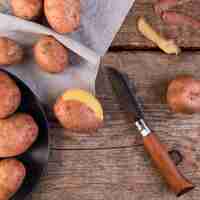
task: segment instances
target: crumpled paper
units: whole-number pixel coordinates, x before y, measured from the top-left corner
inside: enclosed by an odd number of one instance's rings
[[[78,88],[85,89],[94,93],[95,91],[95,82],[101,58],[106,52],[110,45],[115,35],[119,29],[128,12],[135,1],[133,0],[81,0],[81,25],[78,31],[71,34],[62,35],[55,32],[51,29],[43,25],[33,22],[28,21],[12,16],[9,4],[10,0],[0,0],[0,36],[8,36],[23,45],[26,51],[26,56],[23,63],[13,66],[5,67],[7,66],[0,66],[3,68],[16,75],[21,79],[33,90],[40,100],[40,101],[46,105],[51,105],[55,101],[56,97],[62,93],[66,88]],[[71,50],[70,61],[71,66],[62,73],[58,74],[51,74],[41,71],[34,60],[32,52],[32,47],[34,43],[42,34],[52,35],[66,47]]]

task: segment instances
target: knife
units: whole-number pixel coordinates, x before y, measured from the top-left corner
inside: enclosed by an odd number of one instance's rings
[[[178,196],[180,196],[194,188],[193,184],[182,175],[177,168],[175,164],[170,157],[165,147],[159,140],[155,133],[150,129],[145,120],[141,103],[139,98],[136,93],[136,90],[134,85],[130,83],[127,75],[120,72],[115,69],[110,67],[106,67],[108,74],[109,79],[111,82],[112,87],[114,92],[118,98],[121,106],[123,107],[128,115],[129,119],[131,119],[135,124],[138,130],[141,134],[143,138],[143,141],[145,149],[148,153],[156,166],[165,180],[168,184],[172,191]]]

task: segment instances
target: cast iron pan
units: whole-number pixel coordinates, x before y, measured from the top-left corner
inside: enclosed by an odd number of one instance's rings
[[[48,122],[42,107],[37,98],[34,94],[25,83],[15,76],[1,69],[0,70],[8,74],[16,83],[20,89],[22,94],[22,101],[20,106],[17,112],[24,112],[29,114],[34,118],[37,123],[39,127],[39,135],[36,141],[28,150],[28,151],[23,154],[16,157],[15,158],[21,161],[22,161],[26,168],[27,174],[22,186],[16,194],[10,199],[12,200],[24,200],[27,195],[30,194],[39,181],[40,178],[46,167],[48,162],[49,150],[48,124]]]

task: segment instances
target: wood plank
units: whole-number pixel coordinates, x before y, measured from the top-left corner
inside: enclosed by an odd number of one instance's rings
[[[31,199],[44,200],[48,199],[55,200],[64,200],[68,199],[79,200],[89,200],[124,199],[129,200],[148,199],[153,200],[168,199],[173,200],[178,199],[168,189],[156,170],[152,166],[150,161],[144,151],[142,146],[134,147],[119,149],[100,150],[70,151],[59,151],[55,150],[51,152],[47,174],[42,179],[37,189],[33,194]],[[200,145],[196,145],[196,151],[192,151],[193,155],[190,160],[185,159],[181,166],[179,166],[182,172],[197,185],[200,183],[200,174],[198,162]],[[199,200],[200,189],[197,187],[196,189],[185,195],[180,199],[185,200]]]
[[[141,139],[137,134],[133,124],[127,122],[124,112],[119,107],[117,100],[112,93],[106,74],[104,66],[97,82],[97,93],[103,104],[105,111],[105,126],[97,133],[90,136],[67,132],[62,129],[55,123],[51,127],[52,143],[51,154],[46,175],[42,179],[37,189],[32,195],[31,199],[44,200],[48,199],[55,200],[59,199],[62,200],[70,199],[75,200],[97,200],[116,199],[137,200],[141,199],[158,200],[176,200],[175,195],[170,192],[157,172],[152,165],[149,158],[144,151]],[[179,167],[183,174],[191,180],[197,187],[200,183],[200,172],[199,168],[200,154],[200,129],[199,127],[200,115],[185,116],[172,113],[168,108],[164,100],[164,96],[167,83],[178,74],[193,74],[200,78],[199,62],[200,56],[200,51],[184,53],[179,56],[169,56],[158,52],[146,51],[131,51],[133,52],[110,53],[103,59],[102,66],[109,65],[115,67],[127,73],[132,81],[134,80],[140,96],[144,99],[145,111],[145,115],[150,125],[158,134],[162,141],[166,144],[169,149],[176,149],[183,155],[183,160]],[[192,191],[180,198],[184,200],[198,200],[200,192],[199,186]],[[64,139],[64,132],[69,136]]]
[[[138,31],[136,26],[136,22],[139,16],[145,16],[152,25],[165,36],[176,40],[179,46],[186,48],[192,48],[199,49],[200,45],[200,39],[199,41],[200,34],[200,30],[194,30],[189,27],[177,27],[171,26],[164,24],[160,18],[155,14],[153,8],[153,4],[158,0],[136,0],[134,5],[126,19],[124,23],[112,44],[112,49],[117,49],[121,48],[126,49],[142,49],[155,48],[155,45],[144,38]],[[195,18],[200,20],[199,14],[200,2],[195,0],[191,0],[191,2],[173,9],[171,10],[182,12]]]
[[[102,65],[108,65],[116,67],[129,74],[131,80],[134,80],[140,96],[144,99],[145,113],[147,119],[152,128],[156,131],[164,142],[168,144],[169,149],[179,148],[183,149],[185,145],[188,146],[192,145],[200,134],[199,131],[199,127],[200,115],[185,116],[172,113],[168,108],[164,98],[166,90],[167,82],[179,74],[194,74],[198,77],[200,77],[199,63],[200,63],[200,52],[188,53],[184,53],[179,56],[169,56],[158,52],[146,51],[148,52],[136,51],[131,52],[110,53],[102,60]],[[103,105],[105,112],[105,125],[99,132],[89,135],[73,133],[64,130],[55,123],[51,128],[52,142],[52,148],[57,149],[103,149],[136,146],[141,145],[141,139],[136,130],[132,122],[127,121],[123,110],[120,110],[118,102],[113,94],[104,69],[103,68],[97,81],[97,93]],[[63,136],[68,134],[68,137]]]

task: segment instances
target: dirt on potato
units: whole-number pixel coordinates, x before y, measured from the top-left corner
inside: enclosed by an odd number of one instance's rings
[[[56,31],[60,33],[66,33],[73,32],[78,29],[78,28],[80,25],[80,13],[81,11],[80,0],[44,0],[44,9],[46,17],[51,27]]]
[[[35,45],[34,48],[34,56],[36,61],[42,70],[51,73],[59,73],[63,71],[69,64],[69,56],[68,49],[66,48],[53,37],[51,36],[42,36]]]
[[[0,158],[10,157],[22,154],[23,153],[28,150],[29,146],[30,148],[37,138],[39,130],[38,126],[34,120],[30,115],[21,113],[18,113],[6,119],[1,119],[0,122]]]
[[[18,190],[21,186],[26,175],[26,171],[25,167],[22,162],[19,161],[15,159],[5,159],[0,161],[0,199],[3,200],[9,200]]]
[[[20,90],[16,84],[14,80],[13,80],[5,73],[0,71],[0,109],[0,119],[6,118],[15,112],[19,106],[21,102],[21,94]]]
[[[0,65],[8,65],[17,64],[21,62],[22,62],[23,57],[24,53],[22,47],[13,40],[10,39],[6,37],[0,37]]]

